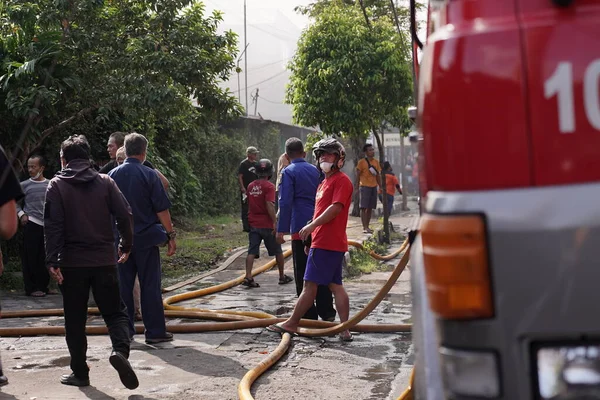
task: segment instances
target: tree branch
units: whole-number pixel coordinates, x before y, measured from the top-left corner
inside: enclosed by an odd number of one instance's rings
[[[366,11],[363,0],[359,0],[359,3],[365,19],[367,25],[370,31],[372,29],[371,24]]]
[[[30,148],[32,148],[34,152],[38,148],[47,137],[68,127],[81,118],[92,113],[93,111],[97,109],[97,106],[92,106],[79,111],[74,115],[59,123],[53,126],[42,131],[40,136]],[[29,154],[24,154],[25,152],[21,155],[24,157],[29,157]]]

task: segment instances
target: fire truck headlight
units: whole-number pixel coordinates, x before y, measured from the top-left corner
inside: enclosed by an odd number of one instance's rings
[[[498,368],[498,361],[495,353],[491,352],[458,350],[440,347],[441,369],[445,389],[449,392],[455,395],[489,398],[496,398],[500,396],[500,382]]]

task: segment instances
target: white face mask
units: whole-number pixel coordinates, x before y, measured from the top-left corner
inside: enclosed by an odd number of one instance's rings
[[[42,174],[43,171],[39,171],[36,175],[31,178],[34,180],[35,180],[39,178]]]
[[[326,173],[330,172],[333,166],[333,163],[323,161],[319,164],[322,171]]]

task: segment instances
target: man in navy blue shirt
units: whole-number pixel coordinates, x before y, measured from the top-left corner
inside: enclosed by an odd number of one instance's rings
[[[172,224],[169,210],[171,203],[156,172],[142,164],[146,157],[148,141],[142,134],[132,133],[125,137],[124,147],[127,158],[123,164],[109,172],[109,176],[113,178],[132,208],[134,224],[134,244],[129,259],[119,267],[119,275],[121,283],[121,295],[128,309],[130,324],[130,336],[134,336],[134,310],[133,291],[136,274],[140,279],[142,318],[144,323],[146,343],[154,344],[173,340],[173,334],[166,332],[166,328],[161,291],[161,266],[159,246],[168,243],[167,255],[172,256],[176,250],[175,234]]]
[[[294,137],[287,140],[285,144],[286,154],[291,163],[282,170],[281,181],[279,190],[279,217],[277,227],[277,242],[284,243],[283,235],[287,233],[292,233],[292,245],[294,273],[297,295],[302,293],[307,260],[303,242],[300,238],[298,233],[312,218],[314,213],[316,192],[321,180],[321,175],[317,168],[305,160],[306,153],[300,139]],[[317,320],[319,316],[325,321],[333,321],[336,315],[336,311],[333,306],[333,295],[327,286],[319,285],[316,300],[316,306],[312,306],[302,318]]]

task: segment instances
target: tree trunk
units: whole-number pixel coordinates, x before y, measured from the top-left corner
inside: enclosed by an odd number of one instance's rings
[[[359,181],[359,176],[356,170],[356,167],[361,157],[361,153],[364,142],[362,137],[354,135],[350,137],[350,142],[352,150],[352,159],[354,163],[354,168],[355,178],[353,194],[352,198],[353,206],[351,216],[356,217],[360,217],[360,204]]]
[[[401,211],[408,211],[407,202],[407,188],[406,165],[405,149],[404,142],[404,136],[400,132],[400,145],[401,157],[400,161],[401,167],[401,176],[402,200]]]
[[[389,224],[389,216],[387,203],[387,199],[384,180],[385,176],[382,172],[378,177],[379,182],[379,186],[382,190],[383,219],[383,230],[382,243],[390,243]],[[380,164],[383,165],[385,161],[385,150],[383,140],[382,141],[383,133],[381,138],[375,128],[373,130],[374,136],[377,142],[380,158]]]

